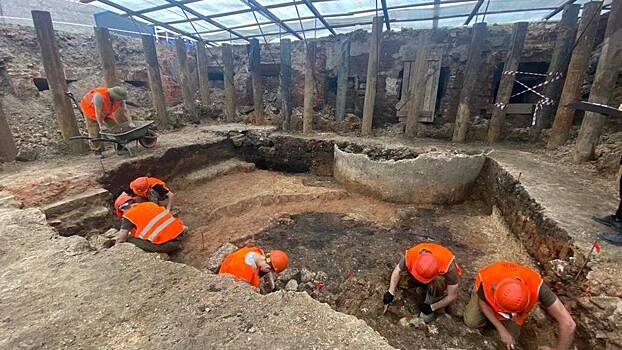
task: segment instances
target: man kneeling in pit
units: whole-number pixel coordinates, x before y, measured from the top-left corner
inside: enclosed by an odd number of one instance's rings
[[[118,209],[122,214],[122,218],[121,227],[116,236],[116,243],[129,242],[148,252],[169,253],[181,248],[181,238],[188,230],[180,219],[176,218],[165,208],[151,202],[137,202],[137,199],[126,195],[126,197],[117,199]]]
[[[384,295],[383,302],[385,306],[384,313],[388,308],[389,304],[393,302],[396,288],[399,282],[401,271],[408,271],[412,279],[408,282],[414,287],[426,287],[426,294],[424,302],[419,305],[420,316],[427,324],[435,319],[435,311],[447,307],[457,299],[459,289],[460,277],[462,273],[460,266],[456,263],[454,254],[448,249],[436,243],[421,243],[407,250],[401,260],[392,272],[389,289]]]

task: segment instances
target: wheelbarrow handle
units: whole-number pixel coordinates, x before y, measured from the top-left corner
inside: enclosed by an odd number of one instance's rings
[[[122,142],[115,140],[103,138],[93,138],[86,136],[85,136],[79,135],[81,136],[76,136],[70,137],[70,140],[86,140],[96,142],[108,142],[124,145]]]

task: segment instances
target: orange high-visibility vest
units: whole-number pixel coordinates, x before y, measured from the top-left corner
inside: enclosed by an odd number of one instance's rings
[[[529,292],[529,303],[525,309],[511,319],[520,326],[527,320],[529,313],[534,306],[538,303],[540,286],[542,285],[543,281],[542,277],[536,272],[524,266],[511,262],[504,261],[491,264],[481,269],[476,277],[475,286],[478,290],[483,285],[485,297],[487,302],[495,312],[496,317],[501,321],[506,319],[497,312],[504,312],[495,302],[494,295],[494,287],[506,277],[518,278],[523,281],[528,288]]]
[[[122,216],[132,222],[135,226],[130,232],[133,237],[149,241],[155,244],[160,244],[165,243],[174,239],[184,231],[184,226],[182,221],[176,218],[166,209],[158,205],[151,202],[145,202],[132,205]]]
[[[101,95],[103,100],[102,113],[105,119],[110,119],[115,120],[115,116],[114,113],[119,109],[121,105],[121,101],[117,100],[112,101],[111,97],[108,93],[108,88],[104,87],[97,87],[88,91],[80,101],[80,106],[83,112],[87,118],[92,120],[96,120],[95,107],[93,103],[93,97],[96,92]]]
[[[423,250],[429,251],[437,260],[439,267],[439,274],[442,275],[446,274],[451,264],[455,259],[455,255],[448,249],[436,243],[421,243],[405,251],[405,261],[406,267],[410,272],[417,256]],[[456,271],[459,276],[462,276],[462,271],[459,265],[456,262]]]
[[[262,256],[265,256],[264,252],[258,247],[244,247],[229,254],[223,261],[219,270],[219,274],[229,274],[235,277],[236,279],[247,282],[253,286],[258,287],[260,283],[260,278],[258,269],[254,269],[245,263],[245,259],[248,253],[254,252]]]

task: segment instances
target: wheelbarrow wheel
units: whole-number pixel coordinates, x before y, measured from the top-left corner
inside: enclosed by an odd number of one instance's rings
[[[150,130],[148,130],[146,134],[137,141],[144,147],[147,148],[154,148],[157,142],[157,135],[154,131]]]

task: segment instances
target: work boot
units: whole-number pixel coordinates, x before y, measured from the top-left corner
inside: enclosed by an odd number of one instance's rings
[[[622,234],[616,233],[618,234],[614,234],[603,232],[598,234],[598,237],[610,243],[615,245],[622,246]]]
[[[611,227],[617,230],[622,231],[622,221],[618,220],[615,215],[609,215],[607,216],[601,216],[603,217],[596,216],[592,216],[592,219],[597,222]]]

